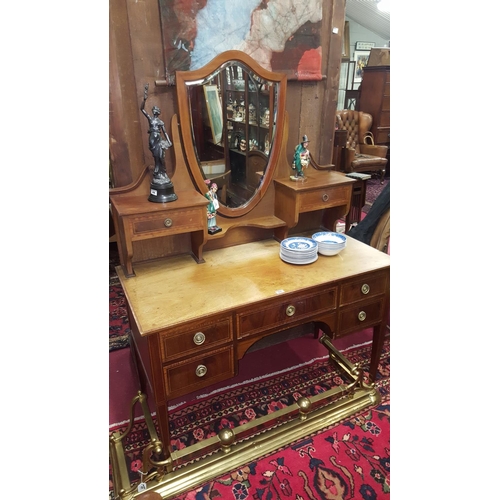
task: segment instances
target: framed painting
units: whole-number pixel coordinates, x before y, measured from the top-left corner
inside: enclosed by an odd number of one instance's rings
[[[159,0],[163,52],[167,82],[170,86],[175,84],[175,72],[200,69],[219,54],[228,50],[239,50],[251,55],[261,66],[271,71],[285,73],[290,80],[322,80],[322,49],[321,42],[322,20],[322,0],[294,0],[292,10],[289,0],[273,0],[272,9],[267,7],[268,2],[259,2],[255,0],[213,0],[208,1],[186,0]]]
[[[214,144],[219,144],[222,139],[222,130],[223,126],[222,115],[222,109],[218,89],[216,85],[203,85],[210,127],[212,132],[212,136]]]
[[[354,51],[354,59],[355,63],[353,83],[361,83],[363,76],[363,71],[367,64],[370,52],[371,51]]]

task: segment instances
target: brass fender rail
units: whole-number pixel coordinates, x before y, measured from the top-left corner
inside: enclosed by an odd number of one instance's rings
[[[130,423],[123,435],[115,431],[110,438],[110,453],[113,476],[115,498],[121,500],[140,499],[143,492],[137,492],[137,485],[131,486],[126,465],[123,442],[134,424],[133,408],[137,401],[141,403],[151,441],[143,453],[143,473],[153,469],[141,481],[147,484],[147,492],[158,492],[164,500],[172,497],[301,439],[329,427],[369,406],[377,404],[381,398],[374,384],[366,384],[363,379],[363,373],[358,366],[350,363],[333,345],[328,336],[324,335],[319,340],[328,350],[330,360],[338,365],[353,381],[347,385],[341,385],[309,398],[302,397],[297,400],[296,404],[259,418],[233,429],[224,429],[216,436],[207,439],[178,451],[174,451],[165,459],[158,459],[166,454],[163,444],[158,438],[144,394],[140,393],[132,400]]]

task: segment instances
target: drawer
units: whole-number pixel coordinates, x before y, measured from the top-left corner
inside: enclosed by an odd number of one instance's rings
[[[386,96],[390,96],[390,83],[387,81],[384,86],[383,95]]]
[[[363,300],[369,299],[385,293],[387,288],[388,273],[380,274],[368,275],[363,278],[363,279],[351,282],[341,285],[340,290],[340,306],[351,304]]]
[[[221,320],[210,322],[203,321],[196,324],[190,324],[188,329],[160,334],[160,341],[161,357],[164,362],[184,356],[191,355],[195,355],[208,348],[213,348],[219,346],[232,340],[232,320],[230,316]]]
[[[280,326],[296,322],[300,320],[304,321],[308,317],[312,318],[320,313],[332,312],[335,308],[337,288],[333,288],[319,293],[288,299],[269,305],[251,309],[247,312],[241,312],[237,314],[237,334],[238,338],[242,338]]]
[[[374,325],[378,323],[382,320],[382,316],[384,300],[382,296],[379,300],[370,303],[364,302],[357,305],[357,306],[345,308],[339,310],[338,337],[354,331],[358,331]]]
[[[205,387],[223,380],[233,377],[235,373],[234,366],[233,346],[224,349],[220,349],[199,357],[193,358],[187,361],[168,365],[163,367],[166,394],[170,397],[176,397]]]
[[[151,233],[155,233],[160,236],[187,232],[195,230],[204,229],[206,225],[206,209],[202,207],[177,210],[172,210],[131,218],[132,232],[136,237],[144,235],[147,237],[151,236]]]
[[[344,205],[350,201],[351,190],[351,186],[339,186],[335,187],[329,186],[322,188],[318,188],[317,190],[300,193],[298,201],[299,206],[298,208],[299,212],[306,212]]]

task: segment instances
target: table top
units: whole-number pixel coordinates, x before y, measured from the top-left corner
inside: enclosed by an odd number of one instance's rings
[[[121,265],[116,269],[141,336],[152,334],[165,328],[268,299],[302,291],[367,272],[390,267],[390,259],[388,255],[347,236],[346,249],[334,256],[320,256],[314,263],[303,265],[288,264],[280,259],[280,243],[272,239],[204,252],[205,263],[198,264],[187,254],[160,260],[134,264],[135,277],[125,278]]]
[[[300,180],[292,181],[290,177],[273,179],[276,184],[280,184],[296,191],[306,191],[320,188],[351,184],[356,181],[342,173],[334,171],[317,171],[310,167],[305,170],[306,180]]]
[[[134,192],[114,195],[110,197],[112,203],[120,216],[137,215],[149,213],[160,212],[165,210],[182,209],[199,206],[206,206],[208,202],[206,198],[194,190],[175,191],[178,197],[176,201],[162,203],[150,202],[147,195],[141,194],[137,194]]]

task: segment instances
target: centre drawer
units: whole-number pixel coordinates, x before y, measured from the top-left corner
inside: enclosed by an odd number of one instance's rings
[[[226,348],[210,352],[203,356],[196,357],[184,362],[175,363],[171,363],[163,368],[166,393],[171,399],[205,387],[223,380],[233,377],[235,373],[234,364],[233,348],[231,346]]]
[[[341,186],[331,187],[320,188],[310,191],[300,193],[299,198],[299,212],[306,212],[329,208],[346,204],[350,201],[351,193],[351,186]]]
[[[263,305],[257,308],[253,307],[247,311],[242,311],[237,313],[237,334],[238,338],[246,337],[278,326],[296,322],[298,320],[303,320],[308,317],[316,316],[320,313],[326,313],[334,310],[337,289],[335,288],[318,293],[287,299],[267,305]]]
[[[211,321],[204,320],[197,323],[190,323],[188,328],[171,331],[160,334],[160,341],[161,357],[163,362],[189,355],[196,355],[207,348],[213,348],[228,342],[232,339],[232,318],[230,316]]]
[[[205,211],[204,207],[198,207],[194,208],[177,210],[171,210],[132,218],[132,229],[135,236],[150,235],[150,233],[164,233],[165,235],[174,234],[191,231],[204,228],[206,221],[204,217]]]

